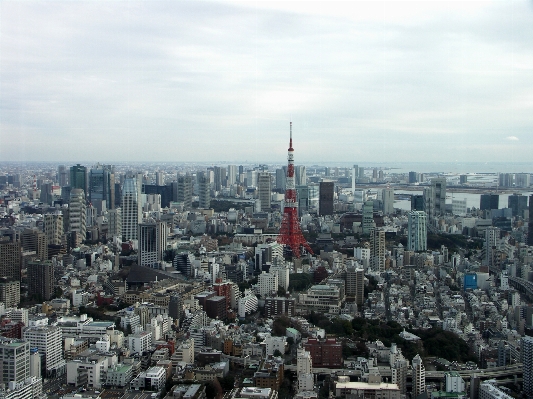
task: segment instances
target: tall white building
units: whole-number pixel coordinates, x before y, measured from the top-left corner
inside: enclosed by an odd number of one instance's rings
[[[425,392],[426,388],[425,377],[425,368],[421,358],[418,353],[412,360],[412,380],[413,398]]]
[[[410,251],[427,251],[427,217],[425,212],[421,211],[411,211],[408,215],[408,232],[407,249]]]
[[[27,342],[22,340],[0,337],[0,361],[2,372],[0,375],[0,383],[6,385],[10,382],[20,383],[30,377],[30,344]]]
[[[166,222],[151,220],[139,224],[138,227],[139,230],[138,235],[139,244],[138,251],[138,265],[152,267],[157,263],[162,261],[163,259],[167,244],[168,231]]]
[[[381,272],[385,271],[385,231],[376,229],[371,229],[370,234],[370,259],[371,267],[373,271]]]
[[[272,265],[270,268],[269,272],[277,275],[278,277],[278,282],[279,286],[283,288],[285,291],[288,290],[289,284],[290,269],[283,264],[285,262],[279,262],[282,264],[278,265]]]
[[[382,194],[383,214],[385,215],[389,215],[394,213],[394,189],[392,188],[386,188],[382,190]]]
[[[122,189],[122,236],[124,241],[133,240],[137,240],[138,236],[138,225],[142,219],[141,194],[140,181],[139,177],[135,175],[136,176],[129,176],[125,178]]]
[[[307,181],[306,168],[304,165],[298,165],[296,166],[295,167],[295,185],[300,186],[302,186],[307,185]]]
[[[29,342],[32,348],[37,347],[42,358],[42,363],[46,369],[47,375],[62,374],[65,369],[65,361],[63,357],[63,348],[61,327],[53,326],[38,326],[34,327],[28,327],[23,332],[23,339]]]
[[[237,165],[228,165],[227,170],[227,183],[228,187],[237,183],[238,170]]]
[[[263,299],[269,296],[273,292],[277,292],[279,283],[278,276],[274,273],[270,273],[262,272],[258,277],[258,287],[259,293]]]
[[[198,172],[197,177],[198,184],[199,204],[199,208],[204,209],[209,209],[211,200],[211,181],[209,172]]]
[[[122,237],[122,211],[120,207],[116,209],[112,209],[107,212],[108,226],[108,237]]]
[[[44,231],[46,236],[47,244],[50,245],[60,245],[64,233],[63,224],[63,216],[59,210],[56,213],[44,215]]]
[[[243,297],[239,298],[238,303],[238,314],[240,318],[244,318],[248,315],[257,311],[258,307],[258,299],[256,295],[250,290],[245,290]]]
[[[298,392],[309,391],[313,391],[314,385],[314,377],[312,369],[312,360],[310,352],[303,349],[299,348],[297,352],[297,368],[298,388]]]

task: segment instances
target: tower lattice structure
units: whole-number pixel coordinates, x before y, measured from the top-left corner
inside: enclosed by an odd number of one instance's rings
[[[286,188],[284,200],[285,204],[284,206],[283,217],[277,241],[279,243],[285,245],[285,248],[290,248],[294,257],[299,258],[303,246],[308,252],[313,253],[302,233],[298,216],[297,201],[297,195],[295,186],[294,165],[294,150],[292,144],[292,122],[290,122],[290,143],[288,151],[288,163],[286,179]]]

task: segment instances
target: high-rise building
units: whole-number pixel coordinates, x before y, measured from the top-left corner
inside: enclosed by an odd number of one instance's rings
[[[533,195],[529,195],[529,220],[527,226],[527,245],[532,246],[533,246]]]
[[[21,275],[21,244],[15,234],[9,236],[8,235],[0,236],[0,276],[13,279],[20,281]]]
[[[0,302],[3,302],[5,308],[16,308],[20,302],[20,281],[12,279],[8,279],[4,277],[0,277]]]
[[[114,209],[115,185],[115,176],[113,167],[109,165],[102,165],[98,164],[91,169],[90,168],[89,177],[89,200],[97,210],[98,214],[101,214],[108,209]]]
[[[264,298],[271,295],[272,292],[277,292],[279,283],[278,276],[276,273],[267,273],[263,271],[258,277],[259,294]]]
[[[530,184],[531,177],[529,173],[519,173],[515,175],[515,186],[518,187],[528,188],[529,187],[531,183]]]
[[[446,199],[446,178],[432,178],[431,181],[431,186],[433,190],[433,194],[434,202],[433,206],[434,212],[434,216],[443,216],[446,212],[446,207],[445,203]]]
[[[352,184],[351,189],[352,187],[352,192],[353,194],[356,188],[356,180],[358,177],[358,165],[353,164],[352,171],[351,178],[352,176]]]
[[[287,175],[286,166],[282,168],[276,169],[276,189],[283,190],[287,189],[286,188],[286,173]]]
[[[508,208],[511,208],[513,217],[524,217],[524,210],[526,210],[528,206],[527,200],[528,200],[527,196],[524,196],[521,194],[514,193],[508,197]]]
[[[122,237],[122,212],[121,208],[116,208],[118,209],[113,209],[108,211],[107,215],[108,223],[108,237]]]
[[[386,188],[382,190],[383,215],[389,215],[394,213],[394,189],[392,188]]]
[[[70,172],[69,184],[72,189],[81,189],[86,193],[88,188],[87,173],[87,168],[78,164],[71,167]]]
[[[526,395],[529,398],[533,397],[533,337],[529,336],[524,336],[521,340],[521,354],[523,366],[523,390]]]
[[[69,183],[68,178],[69,180],[69,172],[65,166],[66,165],[58,165],[57,180],[60,187],[63,187],[68,185]]]
[[[166,250],[168,230],[166,222],[158,221],[147,221],[139,224],[139,229],[138,238],[139,242],[138,255],[138,264],[142,266],[154,267],[154,265],[163,260],[165,250]]]
[[[43,232],[36,229],[24,229],[21,235],[21,243],[24,251],[35,252],[38,259],[44,260],[48,260],[48,248],[46,236]]]
[[[68,212],[69,216],[68,220],[69,222],[69,232],[77,234],[76,246],[86,239],[86,220],[87,216],[86,207],[85,194],[83,190],[75,188],[71,190]]]
[[[164,172],[158,171],[155,175],[155,184],[159,186],[164,186],[165,184],[165,176]]]
[[[52,182],[46,182],[41,184],[40,195],[40,201],[44,204],[51,205],[54,197],[52,191],[53,186]]]
[[[313,391],[314,387],[314,375],[312,369],[312,361],[310,352],[303,349],[298,349],[297,354],[297,370],[298,388],[298,392]]]
[[[376,227],[375,226],[375,225],[373,217],[373,211],[374,207],[373,205],[373,201],[365,201],[362,208],[362,233],[365,235],[370,234],[371,230]]]
[[[299,166],[295,166],[295,183],[298,187],[299,186],[307,185],[307,180],[306,167],[302,165],[297,165]]]
[[[427,217],[425,212],[421,211],[411,211],[408,215],[408,237],[407,249],[410,251],[427,251]]]
[[[63,356],[62,335],[61,328],[57,326],[34,326],[26,328],[23,332],[23,339],[29,342],[31,348],[38,348],[38,351],[41,356],[41,363],[43,368],[46,372],[46,376],[52,376],[61,375],[65,370],[66,365]]]
[[[381,272],[385,271],[385,231],[376,229],[375,228],[370,231],[370,261],[372,270],[377,272]]]
[[[227,170],[227,186],[229,186],[233,185],[237,183],[238,170],[237,165],[228,165]]]
[[[348,267],[346,270],[346,283],[345,287],[346,291],[346,296],[355,298],[354,302],[358,305],[362,305],[364,300],[364,269],[360,268],[352,267]]]
[[[322,216],[329,215],[333,215],[334,207],[333,208],[334,198],[334,182],[328,181],[321,181],[319,188],[319,215]]]
[[[27,267],[28,281],[28,296],[37,300],[38,301],[47,301],[51,299],[54,293],[54,270],[52,262],[47,260],[46,261],[34,260],[29,262]]]
[[[424,196],[422,195],[412,195],[411,198],[411,210],[414,211],[424,211]]]
[[[210,189],[211,183],[209,175],[207,172],[198,172],[197,179],[198,179],[199,201],[199,209],[209,209],[211,205],[211,193]]]
[[[411,184],[417,183],[418,181],[418,173],[414,171],[410,171],[409,174],[408,182]]]
[[[258,177],[258,198],[260,201],[261,207],[261,211],[265,212],[269,212],[271,207],[271,197],[272,193],[271,184],[271,176],[269,172],[259,172]]]
[[[412,361],[412,380],[413,392],[412,397],[416,398],[418,395],[422,394],[426,391],[425,376],[425,368],[421,357],[417,354]]]
[[[307,213],[308,213],[310,204],[309,191],[309,187],[307,186],[298,186],[296,187],[298,202],[298,216],[300,217]]]
[[[509,188],[514,186],[514,175],[510,173],[500,173],[498,177],[498,186],[501,187]]]
[[[499,209],[499,195],[497,194],[481,194],[480,197],[480,210],[484,210]]]
[[[213,170],[214,172],[214,187],[215,191],[221,191],[222,187],[226,187],[226,168],[217,166],[214,166]]]
[[[130,175],[125,178],[122,188],[122,235],[124,241],[132,240],[136,240],[138,236],[138,225],[142,219],[142,213],[140,193],[140,186],[139,177],[135,175]]]
[[[192,186],[193,188],[192,178],[189,174],[184,176],[178,176],[177,197],[177,201],[183,203],[184,210],[189,210],[192,206]]]
[[[30,343],[23,340],[0,337],[0,361],[2,373],[0,373],[0,384],[4,384],[7,386],[9,382],[21,383],[30,377]]]
[[[47,245],[60,245],[62,242],[62,237],[64,233],[63,222],[63,216],[59,210],[56,213],[44,215],[44,231],[46,238]]]

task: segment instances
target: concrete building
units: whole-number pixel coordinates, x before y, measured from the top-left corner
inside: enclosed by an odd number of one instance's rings
[[[279,283],[278,275],[274,273],[270,273],[262,272],[258,277],[258,293],[264,298],[270,296],[273,292],[277,292]]]
[[[297,372],[298,392],[313,391],[314,387],[314,376],[312,368],[312,361],[310,352],[309,352],[300,348],[297,351]]]
[[[346,291],[346,297],[354,297],[354,302],[358,305],[362,305],[364,300],[364,269],[360,268],[352,267],[348,267],[346,270],[346,283],[345,287]]]
[[[271,180],[271,176],[269,172],[258,172],[258,183],[257,196],[260,201],[261,207],[261,211],[265,212],[269,212],[271,208],[271,199],[272,193]]]
[[[381,272],[385,271],[385,231],[376,229],[372,229],[370,232],[370,263],[372,270],[377,272]]]
[[[134,175],[130,175],[125,178],[122,187],[122,237],[124,241],[137,240],[138,236],[138,225],[142,219],[141,189],[140,176]]]
[[[239,299],[238,304],[238,314],[240,318],[244,318],[248,315],[257,311],[258,307],[258,299],[256,295],[250,290],[245,290],[244,296]]]
[[[41,356],[41,363],[43,368],[46,372],[46,376],[60,375],[64,373],[65,367],[65,362],[63,358],[63,350],[61,329],[56,326],[45,326],[31,327],[31,326],[23,331],[23,339],[29,342],[31,348],[38,348],[39,353]]]
[[[322,216],[329,215],[333,215],[334,191],[334,182],[330,181],[321,181],[319,185],[319,215]]]
[[[427,251],[427,216],[425,212],[421,211],[411,211],[408,215],[408,231],[407,250],[412,251]]]
[[[308,338],[307,341],[303,341],[303,348],[310,353],[312,361],[312,366],[315,368],[342,368],[343,364],[342,353],[342,344],[334,338],[328,338],[323,340],[316,338]]]
[[[163,261],[165,251],[167,248],[167,241],[168,231],[166,222],[151,220],[143,222],[138,225],[138,237],[139,241],[138,252],[138,264],[142,266],[154,267],[159,262]]]
[[[210,176],[208,172],[198,172],[197,176],[198,188],[199,199],[199,203],[198,207],[201,209],[210,209],[211,197],[211,183]]]
[[[70,193],[68,213],[69,216],[68,219],[69,226],[68,231],[72,233],[76,233],[77,237],[76,242],[76,246],[86,239],[86,217],[87,219],[86,204],[85,193],[82,189],[73,188]]]
[[[373,214],[374,205],[373,201],[364,201],[362,209],[362,222],[361,226],[362,228],[362,232],[364,235],[371,234],[371,230],[375,228],[375,224]]]
[[[412,372],[413,398],[425,392],[426,391],[425,374],[425,368],[421,357],[417,354],[412,361]]]
[[[6,278],[0,277],[0,302],[2,302],[6,308],[10,308],[17,307],[20,302],[20,281]]]
[[[37,300],[38,301],[49,301],[52,297],[54,293],[54,268],[52,262],[47,260],[46,261],[34,260],[29,262],[27,267],[28,283],[28,296]]]
[[[524,336],[521,340],[521,354],[523,365],[523,390],[525,394],[529,397],[533,397],[533,337],[528,336]]]
[[[392,188],[386,188],[382,190],[382,194],[383,214],[385,215],[389,215],[394,213],[394,189]]]
[[[265,314],[268,318],[276,316],[285,315],[291,317],[295,315],[295,298],[277,297],[267,297],[265,301]]]
[[[192,197],[193,183],[192,178],[189,174],[184,176],[178,176],[177,187],[177,201],[183,203],[183,210],[190,210],[192,206]]]
[[[108,237],[117,237],[122,238],[122,208],[113,209],[108,211],[107,215],[108,225]]]
[[[22,340],[0,337],[0,361],[2,372],[0,375],[0,384],[7,384],[11,382],[19,383],[24,381],[30,377],[30,343]]]
[[[47,245],[61,245],[62,241],[62,237],[64,233],[63,216],[59,211],[52,214],[48,214],[44,215],[44,231],[46,238]]]

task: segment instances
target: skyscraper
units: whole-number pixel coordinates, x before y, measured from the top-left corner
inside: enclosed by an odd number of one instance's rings
[[[228,165],[227,170],[227,186],[230,186],[236,184],[237,180],[238,173],[238,169],[236,165]]]
[[[372,270],[377,272],[381,272],[385,271],[385,231],[373,228],[370,233],[370,259]]]
[[[276,169],[276,188],[281,190],[285,190],[286,188],[286,176],[287,172],[286,171],[286,166],[282,168]]]
[[[261,204],[261,210],[265,212],[269,212],[271,207],[271,197],[272,193],[271,184],[271,176],[269,172],[260,172],[258,175],[258,198]]]
[[[166,222],[156,221],[147,221],[139,224],[139,231],[138,235],[139,239],[138,260],[138,265],[152,267],[157,263],[162,262],[167,243],[167,235],[168,235]]]
[[[480,197],[480,210],[484,210],[499,209],[499,195],[497,194],[481,194]]]
[[[329,215],[333,215],[334,183],[335,182],[329,181],[321,181],[319,188],[319,216]]]
[[[29,262],[27,267],[28,279],[28,296],[38,301],[38,302],[51,300],[54,292],[54,271],[52,262],[47,260],[45,261],[35,260]]]
[[[125,178],[122,188],[122,230],[123,240],[127,241],[130,240],[136,240],[138,236],[138,225],[141,221],[142,216],[142,212],[140,200],[140,184],[138,176],[134,176],[130,175]]]
[[[65,165],[58,165],[57,180],[60,187],[68,186],[69,172],[66,168]]]
[[[348,267],[346,270],[346,287],[345,285],[346,292],[346,296],[354,297],[354,302],[358,305],[362,305],[364,300],[364,269],[360,268],[352,267]]]
[[[71,167],[70,172],[69,184],[72,189],[81,189],[86,193],[88,188],[87,175],[87,168],[78,164]]]
[[[189,210],[192,206],[192,178],[189,174],[185,176],[178,176],[177,200],[178,202],[182,202],[184,210]]]
[[[533,195],[529,195],[529,211],[528,232],[528,239],[527,243],[529,246],[533,246]]]
[[[394,213],[394,189],[389,187],[382,190],[382,194],[383,212],[384,215],[389,215]]]
[[[302,185],[306,185],[307,183],[306,167],[302,165],[299,165],[295,167],[295,183],[297,186]]]
[[[511,208],[513,217],[523,217],[524,215],[524,210],[526,210],[528,205],[527,202],[527,196],[524,196],[521,194],[514,193],[508,197],[508,208]]]
[[[523,365],[523,390],[526,395],[529,398],[533,397],[533,337],[529,336],[524,336],[521,340],[521,353]]]
[[[199,208],[204,209],[209,209],[211,201],[210,182],[209,174],[205,172],[198,172],[197,179],[198,179],[199,195]]]
[[[426,388],[425,379],[425,368],[421,358],[418,353],[412,360],[412,377],[413,393],[412,397],[415,398],[419,395],[425,392]]]
[[[446,208],[445,204],[446,198],[446,178],[432,178],[431,181],[431,186],[433,190],[434,204],[433,209],[434,207],[434,216],[443,216],[446,212]]]
[[[71,190],[68,212],[69,216],[68,220],[69,222],[69,232],[76,234],[76,246],[86,239],[86,207],[85,194],[83,190],[75,188]]]
[[[24,251],[34,251],[38,259],[44,260],[48,260],[48,249],[46,235],[42,231],[35,229],[23,229],[21,236],[21,240],[22,246]]]
[[[358,177],[358,165],[356,165],[354,164],[352,168],[352,176],[351,174],[352,180],[352,184],[351,189],[352,187],[352,194],[355,190],[356,186],[356,180]]]
[[[60,210],[52,214],[44,214],[44,232],[46,237],[47,245],[60,245],[62,242],[62,237],[64,233],[63,220],[63,216]]]
[[[8,235],[0,236],[0,276],[6,277],[20,281],[21,275],[20,276],[21,266],[21,243],[15,233],[12,235]]]
[[[222,187],[226,187],[226,168],[222,167],[215,166],[214,169],[214,187],[215,191],[221,191]]]
[[[108,222],[108,236],[113,237],[115,236],[121,238],[122,236],[122,212],[121,208],[116,208],[118,209],[109,210],[107,214]]]
[[[115,183],[114,170],[112,166],[98,164],[89,170],[89,200],[97,210],[98,214],[102,214],[107,209],[114,209]]]
[[[309,204],[310,206],[309,197],[309,188],[306,184],[305,186],[297,186],[296,188],[297,192],[298,204],[298,216],[300,217],[307,213],[309,210]]]
[[[427,217],[425,212],[421,211],[411,211],[408,215],[408,236],[407,249],[410,251],[427,251]]]
[[[370,234],[371,230],[375,227],[375,225],[373,217],[373,201],[365,201],[362,208],[362,231],[363,235]]]

